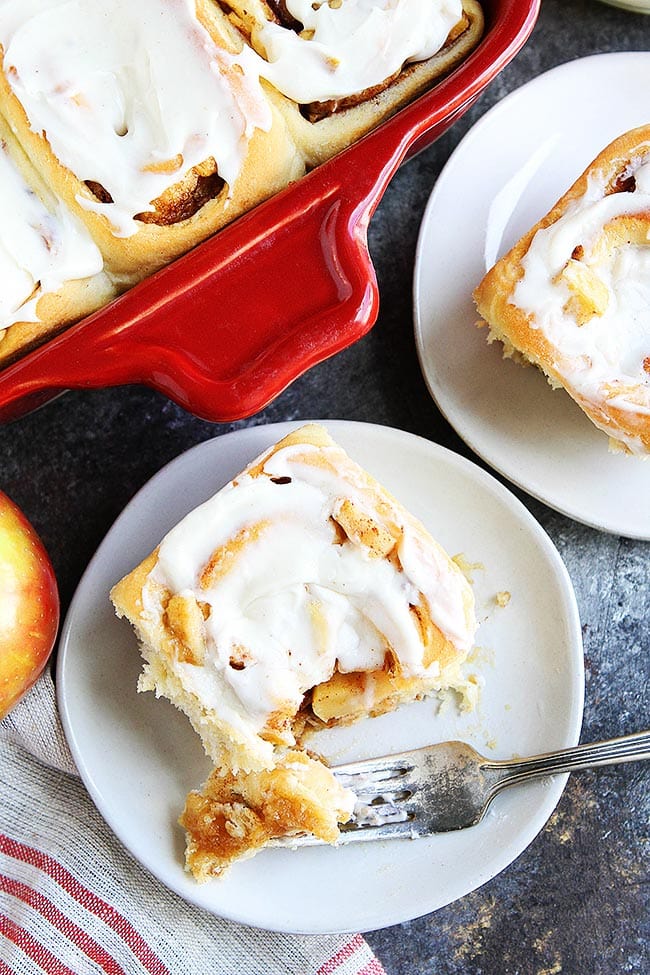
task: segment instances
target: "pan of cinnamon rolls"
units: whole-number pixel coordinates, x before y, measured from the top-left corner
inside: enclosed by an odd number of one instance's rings
[[[209,0],[104,0],[5,0],[0,6],[0,190],[6,218],[0,231],[0,419],[15,416],[64,388],[143,382],[161,390],[197,414],[215,420],[246,416],[261,408],[302,371],[356,339],[374,323],[379,299],[365,240],[367,223],[391,175],[412,147],[434,139],[465,110],[527,40],[539,3],[508,0]],[[298,280],[282,281],[285,266],[296,266]]]

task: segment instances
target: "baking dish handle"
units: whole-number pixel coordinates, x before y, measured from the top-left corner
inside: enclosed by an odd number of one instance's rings
[[[194,250],[0,373],[0,417],[7,419],[45,401],[65,388],[90,388],[139,383],[153,387],[197,415],[216,422],[242,418],[260,410],[302,372],[360,338],[375,323],[378,307],[377,283],[367,244],[367,224],[386,186],[417,133],[408,130],[390,152],[370,136],[337,158],[335,167],[326,165],[249,213]],[[291,193],[290,209],[283,198]]]

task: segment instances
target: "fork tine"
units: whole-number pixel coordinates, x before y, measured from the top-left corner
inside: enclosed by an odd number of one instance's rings
[[[414,785],[413,777],[416,772],[415,763],[405,755],[397,755],[377,760],[369,760],[333,767],[332,771],[340,784],[358,794],[382,794],[387,791],[412,789]]]
[[[354,821],[340,827],[340,834],[334,846],[347,844],[352,842],[402,838],[407,839],[415,838],[420,834],[416,822],[408,818],[394,822],[381,822],[374,825],[359,825]],[[270,839],[267,844],[268,847],[289,849],[307,846],[325,846],[324,841],[310,834],[297,834]]]
[[[369,774],[387,772],[397,773],[404,770],[409,770],[414,767],[413,752],[403,752],[379,758],[372,758],[340,765],[332,766],[332,771],[336,774]]]
[[[379,792],[370,790],[358,790],[354,793],[357,799],[357,803],[355,815],[361,815],[358,811],[361,807],[371,810],[379,815],[382,810],[386,811],[390,808],[401,811],[405,809],[405,803],[412,798],[415,792],[415,789],[391,790],[383,790]]]
[[[356,776],[349,774],[340,775],[335,773],[336,780],[344,787],[351,790],[357,795],[384,795],[390,793],[412,792],[416,786],[416,779],[415,770],[411,769],[395,775],[378,777],[371,777],[365,774]]]
[[[407,839],[418,837],[418,830],[415,822],[409,818],[397,822],[379,823],[372,825],[362,825],[352,824],[347,826],[343,825],[340,829],[340,836],[337,845],[355,841],[402,838]]]
[[[357,841],[400,838],[413,838],[421,834],[420,824],[416,820],[417,802],[410,801],[417,789],[416,776],[417,770],[413,763],[370,760],[366,762],[352,763],[350,772],[344,772],[345,765],[331,768],[340,784],[352,790],[357,799],[350,822],[340,825],[340,834],[336,845]],[[308,834],[298,834],[294,836],[275,838],[267,845],[286,848],[317,845],[322,845],[322,840]]]
[[[369,782],[381,784],[383,782],[398,781],[413,771],[413,766],[407,767],[372,769],[365,771],[344,771],[336,767],[332,769],[338,781],[345,780],[351,783],[356,782]]]

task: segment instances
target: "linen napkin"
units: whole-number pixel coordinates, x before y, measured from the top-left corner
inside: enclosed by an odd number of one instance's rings
[[[144,871],[110,832],[81,784],[58,717],[52,676],[47,670],[26,696],[0,724],[0,975],[82,975],[105,972],[109,975],[299,975],[386,975],[383,968],[362,936],[295,936],[262,931],[219,919],[188,904]]]

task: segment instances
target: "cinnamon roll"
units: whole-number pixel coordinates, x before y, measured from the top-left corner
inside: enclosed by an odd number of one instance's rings
[[[285,97],[281,104],[293,136],[310,165],[317,165],[352,143],[388,116],[435,83],[469,55],[478,42],[484,29],[481,5],[475,0],[393,0],[260,0],[218,0],[233,22],[245,35],[256,58],[247,51],[247,64]]]
[[[474,292],[478,310],[490,329],[490,338],[503,342],[505,356],[515,354],[539,367],[553,386],[563,387],[599,429],[609,435],[611,446],[629,453],[650,453],[650,124],[623,134],[602,151],[552,209],[487,274]]]
[[[0,232],[0,365],[6,365],[23,352],[40,344],[60,329],[88,314],[115,296],[117,290],[104,271],[102,255],[83,224],[70,213],[61,201],[39,177],[17,142],[5,120],[0,115],[0,203],[3,215]]]
[[[275,107],[263,94],[256,78],[249,78],[237,60],[243,42],[221,12],[207,0],[141,0],[136,4],[121,0],[92,4],[79,0],[7,0],[0,8],[0,43],[2,47],[0,107],[43,178],[84,222],[102,252],[109,272],[129,283],[162,266],[304,172],[304,165]]]
[[[350,796],[342,792],[324,765],[297,752],[306,729],[359,721],[442,689],[465,687],[462,665],[473,643],[475,624],[473,595],[465,576],[419,522],[338,447],[321,426],[308,425],[290,434],[258,459],[224,489],[181,521],[149,557],[116,585],[110,594],[117,612],[135,626],[145,663],[138,687],[168,698],[189,717],[216,769],[202,791],[190,796],[182,821],[188,832],[188,867],[201,879],[221,872],[234,856],[246,855],[279,828],[271,809],[295,782],[304,792],[295,809],[312,809],[313,826],[288,811],[281,827],[283,834],[307,829],[328,840],[337,839],[336,824],[351,815]],[[225,809],[249,810],[236,820],[250,822],[251,839],[223,847]],[[199,825],[209,820],[212,848]]]
[[[104,0],[5,0],[0,6],[0,111],[29,163],[70,225],[83,225],[104,262],[100,277],[66,289],[72,304],[39,305],[39,320],[57,329],[106,301],[179,256],[359,137],[456,65],[478,43],[483,23],[477,0],[394,0],[332,0],[319,6],[299,0],[222,0]],[[32,330],[13,326],[12,356],[31,346]]]

